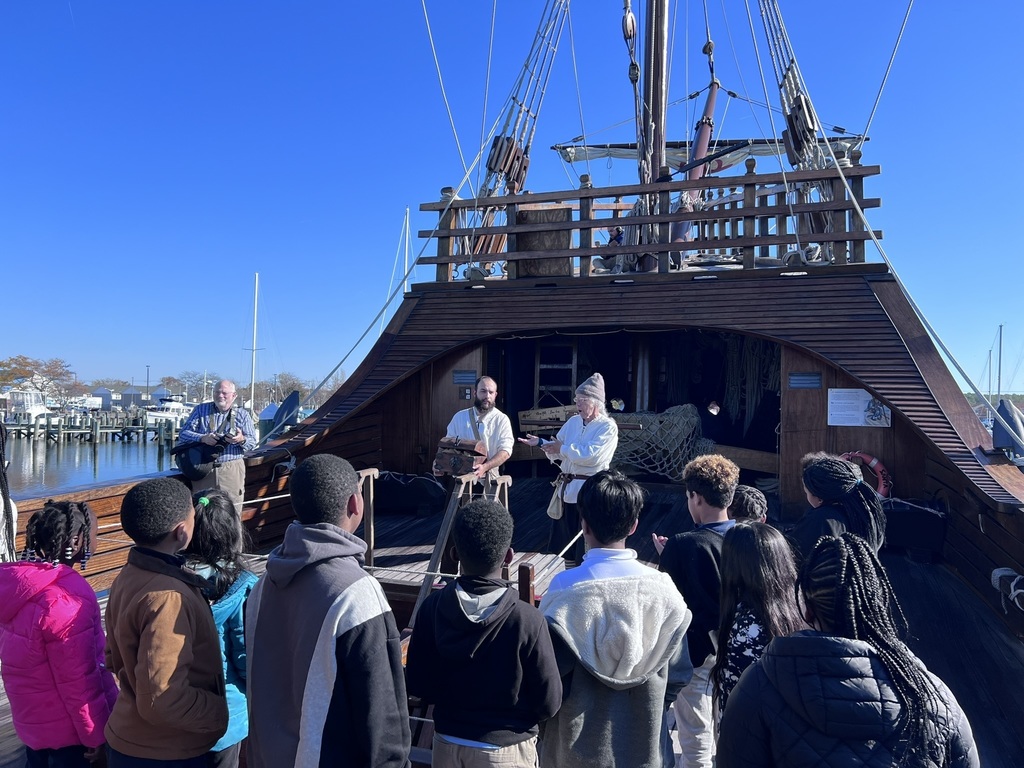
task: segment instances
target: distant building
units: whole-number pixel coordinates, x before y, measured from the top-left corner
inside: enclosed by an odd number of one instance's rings
[[[90,393],[91,396],[100,397],[102,402],[101,410],[108,411],[112,410],[112,406],[121,406],[121,394],[117,392],[113,392],[109,389],[104,387],[99,387]]]
[[[173,397],[173,393],[166,387],[162,386],[151,391],[151,400],[153,403],[157,403],[162,399],[169,399]]]
[[[130,387],[120,392],[121,400],[120,404],[123,408],[127,409],[133,406],[142,407],[149,403],[145,399],[145,394],[139,389],[134,387]]]

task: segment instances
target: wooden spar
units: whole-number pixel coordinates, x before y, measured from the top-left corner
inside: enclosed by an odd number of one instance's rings
[[[642,183],[648,183],[657,179],[665,162],[667,55],[668,33],[668,0],[648,0],[645,41],[644,102],[644,125],[649,126],[648,149],[650,153],[649,179],[642,179]]]
[[[690,168],[687,174],[687,180],[694,181],[703,179],[708,164],[695,164],[699,160],[705,158],[708,154],[714,127],[714,113],[720,84],[714,72],[713,43],[709,38],[702,51],[707,55],[711,79],[703,112],[695,127],[695,132],[690,159],[687,164]],[[692,239],[692,221],[681,221],[673,224],[671,242],[685,242]],[[702,192],[701,190],[688,190],[681,194],[681,209],[693,210]]]

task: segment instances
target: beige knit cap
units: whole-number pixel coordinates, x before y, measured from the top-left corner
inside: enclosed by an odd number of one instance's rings
[[[601,403],[605,403],[605,385],[603,377],[600,373],[595,373],[579,385],[575,392],[576,396],[582,396],[590,398]]]

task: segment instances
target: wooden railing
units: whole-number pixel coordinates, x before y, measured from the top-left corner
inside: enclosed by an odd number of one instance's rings
[[[820,246],[822,255],[810,257],[822,264],[864,263],[866,241],[872,238],[855,210],[854,198],[862,210],[880,207],[880,199],[863,197],[863,179],[881,172],[878,166],[852,165],[841,169],[853,192],[850,197],[837,169],[756,174],[754,159],[749,158],[746,175],[598,188],[591,187],[586,175],[581,189],[480,199],[453,199],[450,188],[445,190],[442,201],[420,205],[421,210],[439,212],[437,229],[420,231],[418,236],[437,239],[436,256],[420,258],[420,264],[436,264],[439,283],[465,277],[483,278],[493,263],[509,278],[538,275],[527,262],[546,261],[553,269],[542,274],[587,277],[593,274],[591,259],[627,256],[635,271],[669,272],[678,267],[718,260],[746,269],[803,264],[810,245]],[[616,225],[641,234],[639,244],[597,245],[594,233]],[[671,212],[671,204],[686,190],[704,200],[700,210]],[[627,215],[641,199],[653,214]],[[486,269],[470,274],[470,265],[482,265]],[[474,219],[480,226],[459,224]],[[504,216],[505,224],[494,224]]]

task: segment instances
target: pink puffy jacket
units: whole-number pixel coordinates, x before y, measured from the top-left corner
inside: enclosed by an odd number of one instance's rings
[[[69,566],[22,562],[0,565],[0,668],[18,738],[32,749],[58,748],[75,745],[97,747],[104,743],[104,728],[117,695],[115,680],[103,665],[105,640],[96,596],[86,580]]]

